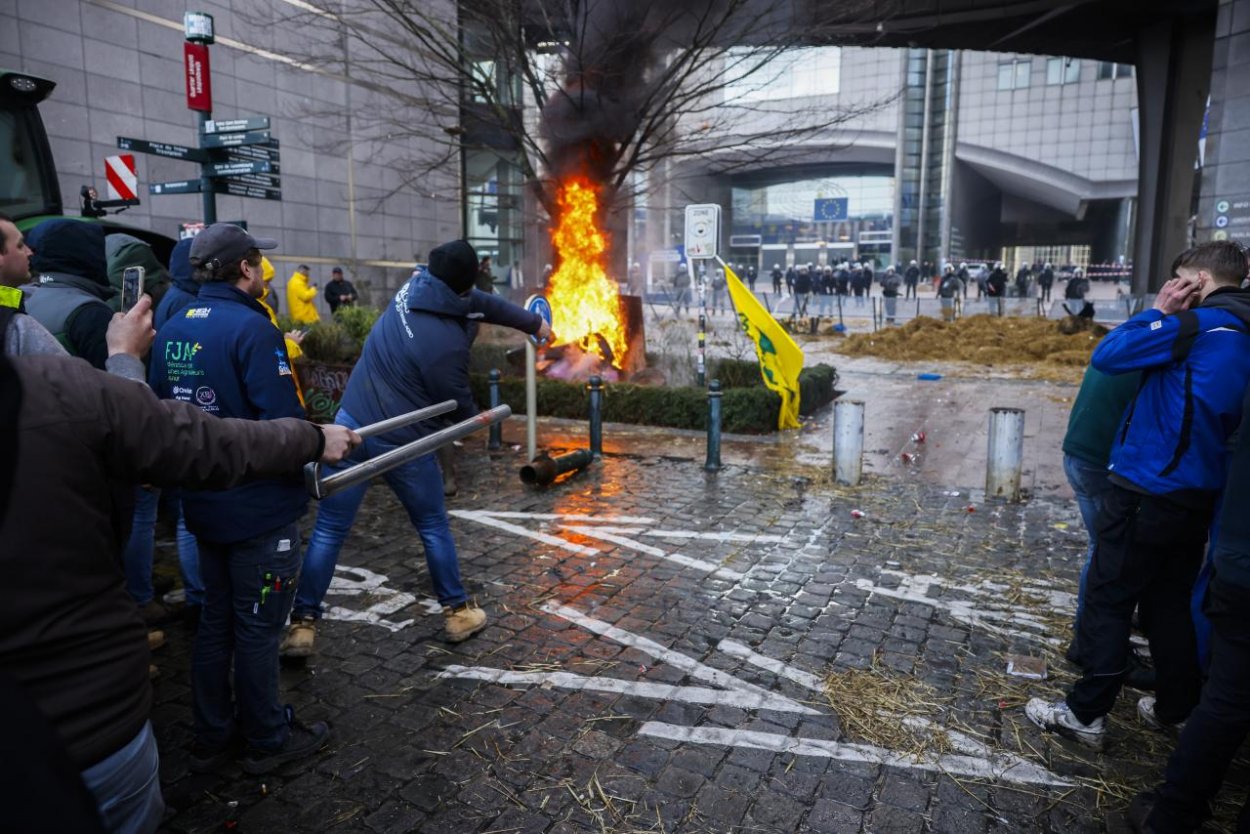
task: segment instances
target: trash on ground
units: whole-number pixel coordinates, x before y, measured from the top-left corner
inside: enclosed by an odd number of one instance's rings
[[[1008,675],[1036,680],[1044,680],[1047,676],[1047,664],[1043,658],[1020,655],[1008,655],[1006,670]]]

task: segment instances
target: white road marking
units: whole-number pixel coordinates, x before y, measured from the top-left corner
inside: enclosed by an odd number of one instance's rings
[[[589,526],[565,525],[566,529],[590,538],[598,539],[684,566],[697,569],[731,581],[739,581],[746,577],[743,573],[722,567],[714,563],[657,548],[624,536],[606,532],[602,528]]]
[[[777,660],[758,654],[745,645],[732,640],[725,639],[718,644],[718,649],[728,655],[741,658],[760,668],[792,681],[812,691],[823,694],[824,690],[823,682],[818,676],[801,670]]]
[[[667,739],[680,742],[740,747],[828,758],[843,761],[861,762],[915,770],[935,771],[951,775],[1019,783],[1067,787],[1074,784],[1043,768],[1018,757],[1002,753],[993,753],[988,756],[948,755],[914,757],[873,746],[818,739],[807,739],[754,731],[709,727],[686,727],[659,722],[645,722],[639,730],[640,735]]]
[[[396,622],[386,618],[419,601],[414,595],[385,587],[389,577],[363,568],[337,564],[326,595],[343,596],[368,596],[379,598],[364,610],[355,610],[335,605],[326,607],[322,615],[328,619],[352,622],[362,622],[386,628],[394,633],[415,623],[414,618]],[[420,601],[428,613],[441,613],[441,607],[436,600],[425,599]]]
[[[749,543],[780,543],[786,541],[785,536],[702,531],[650,529],[611,526],[601,526],[594,529],[622,535],[637,535],[660,538],[695,539],[726,542]],[[606,521],[606,518],[590,518],[589,521]],[[561,526],[572,526],[567,523]]]
[[[559,537],[533,530],[501,520],[492,515],[481,512],[461,510],[451,510],[449,515],[468,520],[526,537],[559,548],[581,555],[600,555],[601,551],[595,548],[580,545]]]
[[[538,513],[507,511],[481,510],[483,511],[468,511],[481,515],[504,519],[527,519],[553,521],[597,522],[637,525],[655,524],[655,518],[628,516],[570,514]]]

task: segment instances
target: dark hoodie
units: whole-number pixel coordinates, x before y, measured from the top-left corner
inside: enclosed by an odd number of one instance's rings
[[[105,245],[109,283],[118,292],[109,303],[114,310],[120,310],[122,287],[125,269],[134,266],[143,267],[145,271],[143,285],[143,291],[152,297],[154,306],[159,304],[170,284],[169,272],[159,260],[148,243],[127,234],[115,233],[106,237]]]
[[[354,369],[341,402],[342,409],[363,425],[453,399],[459,406],[450,418],[457,422],[477,414],[469,382],[469,352],[479,321],[505,325],[531,333],[537,332],[543,319],[493,295],[476,290],[461,296],[425,269],[400,288],[369,334],[361,356]],[[388,433],[386,441],[400,446],[440,429],[439,421],[427,421]]]
[[[106,331],[113,312],[108,302],[116,292],[108,283],[104,230],[98,224],[71,219],[52,219],[37,225],[26,238],[34,253],[31,259],[31,270],[37,277],[34,283],[24,286],[27,312],[49,330],[71,354],[82,357],[98,368],[104,369],[107,356]]]
[[[200,286],[192,277],[193,270],[188,258],[193,238],[184,238],[175,245],[170,258],[170,275],[173,283],[161,300],[154,315],[153,328],[159,331],[162,325],[196,299]]]

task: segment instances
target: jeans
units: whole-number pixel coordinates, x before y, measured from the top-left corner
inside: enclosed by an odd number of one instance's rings
[[[1210,671],[1199,703],[1190,716],[1167,765],[1164,784],[1158,789],[1156,803],[1148,821],[1159,834],[1195,831],[1210,814],[1210,803],[1219,790],[1228,767],[1250,730],[1250,623],[1244,614],[1250,607],[1250,590],[1212,580],[1203,608],[1212,623]],[[1243,806],[1237,831],[1246,831],[1250,820],[1249,804]]]
[[[1064,472],[1077,500],[1078,506],[1088,537],[1088,547],[1086,557],[1081,567],[1074,630],[1079,634],[1079,621],[1085,598],[1088,573],[1095,549],[1097,524],[1100,504],[1111,485],[1106,467],[1093,464],[1065,453],[1063,460]]]
[[[469,600],[461,580],[458,558],[445,507],[441,474],[434,454],[428,454],[386,473],[383,477],[404,506],[422,541],[434,592],[442,606],[458,606]],[[315,526],[304,561],[304,571],[296,596],[293,617],[321,618],[323,599],[330,585],[341,548],[351,528],[368,486],[367,481],[337,493],[320,502]],[[364,457],[371,458],[396,447],[383,437],[366,437],[362,449]],[[341,408],[334,422],[352,428],[359,428],[359,423]]]
[[[161,490],[138,487],[131,534],[123,554],[123,562],[127,591],[141,608],[154,600],[153,582],[154,540]],[[199,575],[199,556],[195,537],[186,530],[180,500],[177,504],[178,512],[176,538],[187,603],[202,604],[203,590]]]
[[[1159,496],[1139,494],[1111,484],[1099,508],[1096,545],[1088,573],[1077,639],[1086,672],[1068,694],[1067,703],[1078,720],[1087,723],[1111,711],[1127,670],[1132,614],[1138,605],[1157,673],[1156,714],[1164,724],[1184,721],[1199,700],[1200,678],[1194,629],[1188,600],[1203,557],[1212,510],[1188,507]]]
[[[131,741],[110,756],[81,772],[82,779],[88,790],[96,800],[105,829],[114,834],[149,834],[158,830],[165,808],[160,788],[158,751],[150,720]]]
[[[192,657],[192,688],[196,738],[204,745],[214,748],[225,746],[236,732],[236,712],[242,734],[251,747],[271,751],[284,745],[289,731],[283,706],[278,699],[278,648],[299,580],[301,545],[297,523],[290,522],[260,536],[230,545],[200,541],[201,568],[205,586],[204,603]],[[232,659],[234,687],[232,697],[231,682]]]

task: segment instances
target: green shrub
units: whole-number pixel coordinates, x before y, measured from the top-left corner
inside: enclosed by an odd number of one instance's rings
[[[309,327],[301,343],[301,347],[305,355],[311,360],[330,363],[352,363],[359,357],[361,345],[344,326],[338,323],[332,322],[319,322]]]
[[[380,311],[372,307],[351,305],[353,306],[340,306],[333,316],[334,322],[342,326],[349,335],[363,348],[363,344],[380,315]]]

